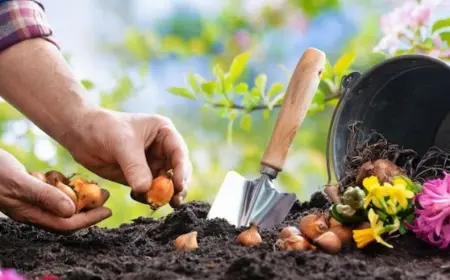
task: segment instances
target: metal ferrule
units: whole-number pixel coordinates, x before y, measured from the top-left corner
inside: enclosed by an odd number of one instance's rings
[[[279,172],[280,171],[276,169],[266,165],[261,164],[260,167],[260,173],[263,174],[268,175],[271,179],[275,179],[277,176]]]

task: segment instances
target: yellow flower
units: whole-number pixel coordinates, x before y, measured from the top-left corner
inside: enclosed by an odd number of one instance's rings
[[[385,229],[382,221],[379,221],[379,217],[375,213],[373,209],[370,209],[368,215],[371,226],[370,228],[363,229],[357,230],[353,230],[353,238],[358,248],[362,248],[375,240],[379,243],[389,248],[393,248],[393,246],[387,243],[382,239],[380,235],[383,234]]]
[[[387,189],[385,186],[386,184],[382,186],[380,186],[379,182],[376,176],[372,176],[365,178],[363,181],[363,185],[364,187],[368,192],[364,202],[364,208],[367,208],[371,202],[378,208],[386,208],[387,206],[385,200],[384,202],[384,197],[389,196]]]
[[[408,185],[406,181],[402,178],[400,177],[396,177],[392,182],[394,186],[399,185],[403,185],[405,187]]]
[[[408,199],[410,199],[414,197],[414,193],[411,191],[406,189],[407,184],[406,183],[403,179],[399,178],[394,180],[394,185],[387,188],[388,193],[391,199],[396,203],[398,202],[400,206],[404,209],[406,209],[408,205]]]
[[[389,199],[386,204],[386,208],[385,209],[386,213],[393,216],[397,214],[397,205],[396,201]]]

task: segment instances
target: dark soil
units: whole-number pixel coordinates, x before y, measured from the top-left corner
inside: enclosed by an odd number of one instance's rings
[[[69,236],[63,236],[46,232],[27,225],[22,225],[6,219],[0,219],[0,259],[2,267],[12,267],[32,277],[51,273],[65,279],[263,279],[417,279],[450,279],[450,252],[433,248],[411,236],[406,236],[389,241],[394,245],[394,250],[373,244],[360,251],[351,244],[336,255],[330,255],[320,252],[285,252],[276,250],[273,246],[282,224],[276,230],[262,230],[263,244],[256,248],[245,248],[235,244],[235,239],[240,231],[222,220],[205,220],[210,205],[200,202],[192,202],[186,204],[163,220],[157,220],[142,218],[116,229],[102,229],[94,227],[81,231]],[[295,225],[298,218],[313,208],[328,208],[328,202],[321,193],[316,193],[309,202],[295,204],[284,225]],[[172,247],[172,241],[179,235],[194,230],[198,231],[199,249],[191,252],[177,252]]]

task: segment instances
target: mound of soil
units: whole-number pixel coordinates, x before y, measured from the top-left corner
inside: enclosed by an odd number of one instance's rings
[[[328,200],[320,193],[315,193],[309,202],[296,203],[284,223],[275,229],[261,231],[264,243],[255,248],[245,248],[235,244],[235,237],[244,229],[237,229],[221,219],[205,220],[210,206],[202,202],[190,202],[163,219],[159,220],[140,218],[117,229],[104,229],[92,227],[69,236],[63,236],[43,231],[30,226],[16,223],[8,219],[0,219],[0,267],[11,267],[31,277],[36,277],[47,274],[54,274],[63,279],[257,279],[434,279],[450,279],[450,252],[440,251],[408,235],[391,241],[395,249],[389,249],[376,244],[371,245],[362,250],[356,249],[353,245],[349,245],[336,255],[331,255],[320,252],[287,252],[276,250],[274,244],[281,228],[287,225],[296,225],[299,218],[314,208],[325,208],[329,206]],[[191,252],[178,252],[173,249],[172,242],[179,235],[194,230],[198,231],[199,249]]]

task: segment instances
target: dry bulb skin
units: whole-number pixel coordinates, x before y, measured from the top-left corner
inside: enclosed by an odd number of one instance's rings
[[[327,231],[314,240],[315,245],[316,244],[322,249],[328,253],[332,254],[336,254],[340,251],[342,247],[342,243],[338,236],[334,233],[330,231]]]
[[[58,182],[61,182],[67,185],[68,183],[69,185],[69,180],[65,175],[58,171],[52,170],[45,173],[45,176],[48,184],[55,186],[56,186]]]
[[[369,161],[363,164],[359,169],[356,176],[356,183],[361,186],[363,179],[372,176],[376,176],[381,184],[392,181],[393,177],[400,175],[404,175],[404,170],[403,170],[392,162],[388,160],[384,159],[379,159],[372,162]]]
[[[106,190],[102,190],[96,183],[87,181],[82,179],[76,179],[71,182],[71,185],[77,196],[77,200],[76,204],[77,212],[80,212],[84,210],[88,210],[100,207],[104,204],[107,195]]]
[[[173,170],[170,170],[165,173],[160,174],[158,177],[153,180],[150,189],[147,193],[147,202],[152,210],[156,210],[170,202],[174,194],[174,187],[172,179],[173,175]]]
[[[310,239],[310,240],[314,240],[319,236],[324,233],[328,230],[328,226],[322,214],[310,214],[305,216],[300,220],[299,224],[299,228],[302,235]]]
[[[310,243],[303,237],[299,235],[292,235],[287,238],[283,239],[278,239],[276,243],[276,245],[280,250],[291,251],[293,250],[298,251],[306,251],[312,249],[312,247]]]
[[[237,238],[237,242],[242,245],[246,247],[251,247],[259,245],[262,241],[262,240],[261,236],[258,231],[258,227],[253,223],[251,223],[249,229],[246,230],[240,233]]]
[[[74,203],[76,206],[77,204],[77,196],[74,190],[70,187],[61,182],[57,182],[56,185],[56,187],[66,194]]]
[[[72,200],[76,206],[76,212],[78,213],[84,210],[89,210],[103,206],[110,194],[104,189],[103,189],[94,182],[90,182],[83,179],[70,179],[59,171],[53,170],[44,173],[36,171],[28,173],[41,181],[57,188],[67,195]]]
[[[197,231],[192,232],[181,235],[175,239],[174,244],[174,248],[177,250],[191,250],[196,249],[198,248],[197,235]]]
[[[36,178],[42,182],[47,183],[47,180],[44,174],[40,172],[36,171],[32,171],[34,172],[29,172],[30,175]]]
[[[284,239],[288,238],[292,236],[295,236],[300,235],[300,232],[296,227],[290,226],[283,228],[280,233],[279,238],[280,239]]]
[[[346,244],[352,241],[352,230],[350,227],[342,225],[342,224],[332,217],[329,220],[329,231],[334,233],[339,238],[342,243],[342,244]]]

